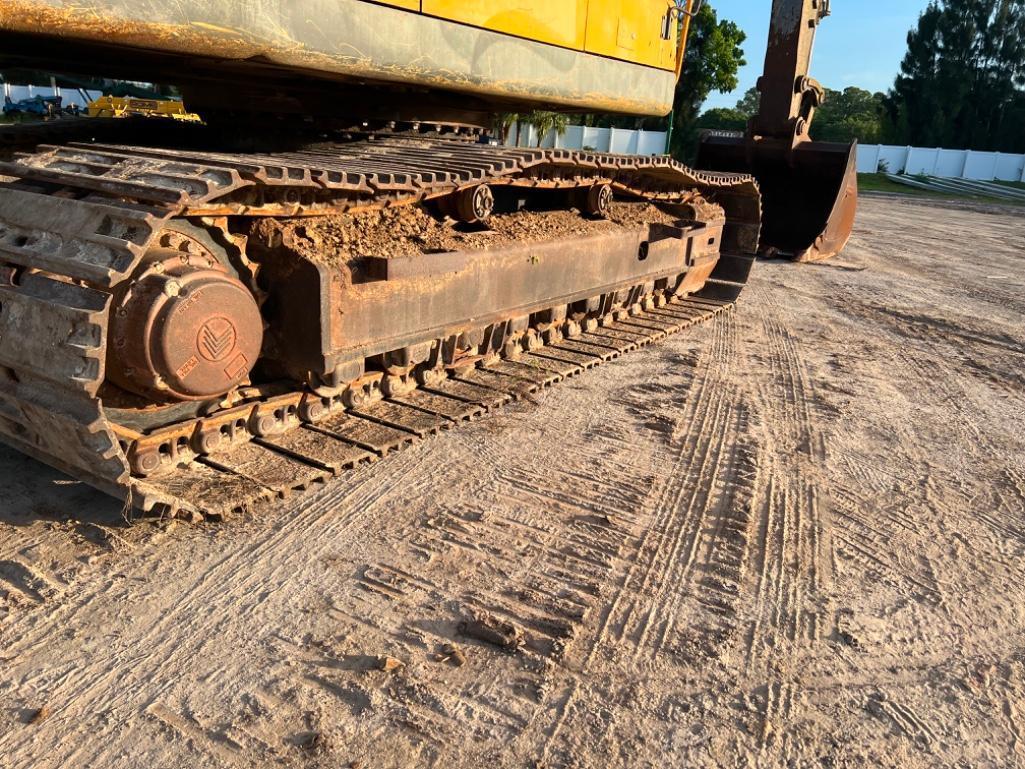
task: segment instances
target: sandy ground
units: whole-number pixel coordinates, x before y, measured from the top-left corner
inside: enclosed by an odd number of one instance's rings
[[[1006,767],[1025,764],[1025,219],[866,198],[853,243],[842,257],[825,265],[759,264],[745,299],[734,313],[565,383],[531,402],[441,436],[251,519],[212,525],[120,522],[120,506],[7,449],[0,450],[0,760],[4,767],[556,767]],[[506,651],[459,633],[460,622],[481,610],[516,625],[525,639],[519,650]]]

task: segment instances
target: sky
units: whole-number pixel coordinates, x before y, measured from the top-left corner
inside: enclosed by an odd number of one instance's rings
[[[828,88],[840,90],[848,86],[856,86],[872,91],[885,91],[892,85],[906,50],[906,33],[916,25],[919,15],[928,4],[928,0],[832,0],[832,15],[824,20],[817,33],[811,75]],[[719,18],[733,20],[748,34],[744,46],[746,64],[739,74],[740,86],[731,94],[712,93],[705,104],[705,108],[732,107],[745,92],[754,85],[763,67],[771,4],[771,0],[712,0]]]

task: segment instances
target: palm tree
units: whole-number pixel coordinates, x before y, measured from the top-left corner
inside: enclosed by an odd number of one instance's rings
[[[495,116],[494,123],[495,132],[500,138],[502,143],[507,145],[512,126],[522,119],[518,113],[499,113]],[[519,142],[519,137],[517,137],[517,145]]]
[[[539,147],[549,132],[554,130],[559,137],[565,132],[568,126],[569,120],[568,116],[562,113],[546,111],[533,111],[526,118],[525,122],[534,127],[538,135],[537,141]]]

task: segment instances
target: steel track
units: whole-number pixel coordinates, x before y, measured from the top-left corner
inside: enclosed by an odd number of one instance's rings
[[[0,440],[145,511],[196,516],[223,515],[305,487],[494,408],[719,312],[737,297],[757,244],[760,212],[757,185],[746,175],[697,173],[669,159],[494,147],[433,139],[388,138],[267,155],[245,155],[117,145],[44,146],[12,163],[0,163],[0,174],[16,180],[0,186]],[[724,250],[740,255],[721,262],[726,273],[711,281],[701,296],[606,324],[596,331],[485,369],[463,371],[437,387],[340,413],[311,426],[279,404],[299,402],[303,393],[289,393],[252,406],[283,421],[275,437],[244,436],[245,442],[230,452],[184,462],[173,475],[147,479],[132,476],[125,456],[130,447],[97,396],[104,379],[108,321],[113,291],[128,278],[169,221],[184,217],[301,216],[420,202],[482,183],[557,188],[591,185],[598,181],[610,184],[623,194],[671,202],[687,200],[697,191],[727,210]]]

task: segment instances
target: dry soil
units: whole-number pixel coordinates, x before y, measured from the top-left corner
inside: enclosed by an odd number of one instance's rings
[[[1025,218],[865,198],[853,242],[843,256],[824,265],[761,262],[741,303],[731,314],[593,371],[487,419],[443,435],[248,519],[199,526],[149,521],[123,524],[119,505],[5,448],[0,451],[0,764],[6,767],[683,767],[1009,767],[1025,761]],[[460,624],[482,613],[512,626],[520,646],[501,649]]]
[[[679,219],[650,204],[617,202],[613,204],[610,217],[606,219],[582,217],[576,210],[527,211],[494,215],[489,219],[487,227],[459,224],[450,219],[440,220],[419,206],[404,206],[357,214],[298,219],[281,223],[261,219],[256,225],[257,231],[278,228],[286,244],[295,247],[305,256],[318,261],[343,262],[369,256],[398,257],[450,251],[480,250],[508,245],[564,238],[582,237],[618,231],[623,228],[653,222],[673,224]]]

